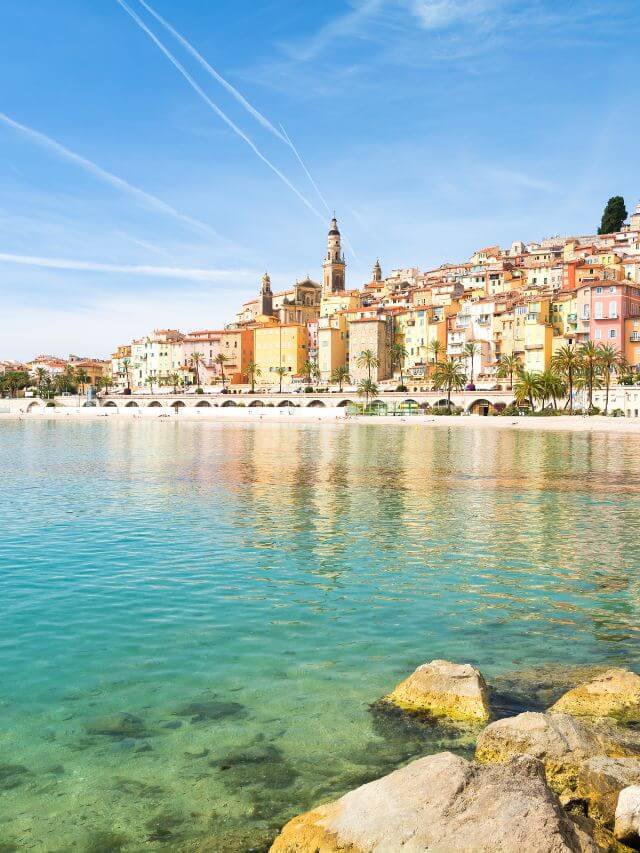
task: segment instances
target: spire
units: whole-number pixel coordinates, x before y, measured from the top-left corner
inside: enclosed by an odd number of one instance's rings
[[[377,259],[375,264],[373,268],[372,277],[373,282],[380,282],[382,279],[382,271],[379,259]]]
[[[334,210],[334,215],[331,221],[327,241],[327,253],[323,265],[323,287],[322,292],[324,296],[345,290],[345,261],[341,246],[341,237]]]
[[[262,288],[261,293],[271,293],[271,283],[269,274],[266,271],[262,279]]]
[[[329,236],[340,236],[340,232],[338,228],[336,216],[334,211],[334,215],[331,221],[330,228],[329,233],[328,231]]]

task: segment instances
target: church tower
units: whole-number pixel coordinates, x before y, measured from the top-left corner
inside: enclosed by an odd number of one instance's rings
[[[262,279],[261,293],[259,299],[259,309],[258,314],[268,316],[273,316],[273,296],[271,288],[270,276],[266,272]]]
[[[341,247],[341,238],[335,215],[331,222],[331,226],[328,235],[328,241],[327,254],[323,264],[323,276],[322,295],[326,296],[345,290],[345,270],[346,264]]]
[[[377,259],[372,272],[372,281],[378,283],[382,281],[382,271],[379,259]]]

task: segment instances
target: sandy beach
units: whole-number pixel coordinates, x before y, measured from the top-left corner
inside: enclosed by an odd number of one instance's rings
[[[464,415],[460,416],[407,415],[354,416],[347,414],[345,408],[310,408],[278,407],[242,408],[238,407],[220,408],[183,408],[177,415],[172,409],[142,408],[129,409],[66,407],[36,409],[29,412],[23,411],[13,400],[14,408],[9,412],[0,412],[0,421],[52,421],[110,419],[130,418],[136,420],[159,419],[163,421],[210,421],[234,423],[296,424],[305,423],[363,424],[381,426],[459,427],[480,427],[488,429],[520,429],[540,431],[604,432],[640,434],[640,419],[597,416],[593,417],[561,415],[553,417]]]

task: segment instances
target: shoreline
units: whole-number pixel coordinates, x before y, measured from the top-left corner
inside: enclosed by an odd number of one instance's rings
[[[27,411],[0,412],[0,422],[19,421],[31,422],[46,421],[86,421],[101,418],[119,421],[128,420],[160,420],[164,422],[211,422],[220,423],[311,424],[315,423],[349,425],[448,427],[480,427],[488,429],[501,429],[510,428],[530,431],[599,432],[640,434],[640,418],[616,418],[601,416],[563,415],[546,417],[536,416],[426,415],[381,415],[377,416],[359,415],[347,415],[344,408],[270,408],[266,407],[241,409],[237,408],[183,409],[179,414],[165,409],[159,413],[156,409],[111,409],[107,407],[78,408],[73,407]]]

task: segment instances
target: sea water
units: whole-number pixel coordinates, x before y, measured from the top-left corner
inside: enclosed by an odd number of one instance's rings
[[[0,424],[0,851],[264,851],[286,819],[421,755],[448,747],[469,755],[474,734],[386,713],[375,703],[418,664],[436,658],[473,662],[503,691],[502,702],[540,703],[535,678],[550,682],[567,667],[603,663],[639,666],[640,438],[603,433],[542,432],[462,426],[183,422],[103,419],[82,422],[14,421]]]

